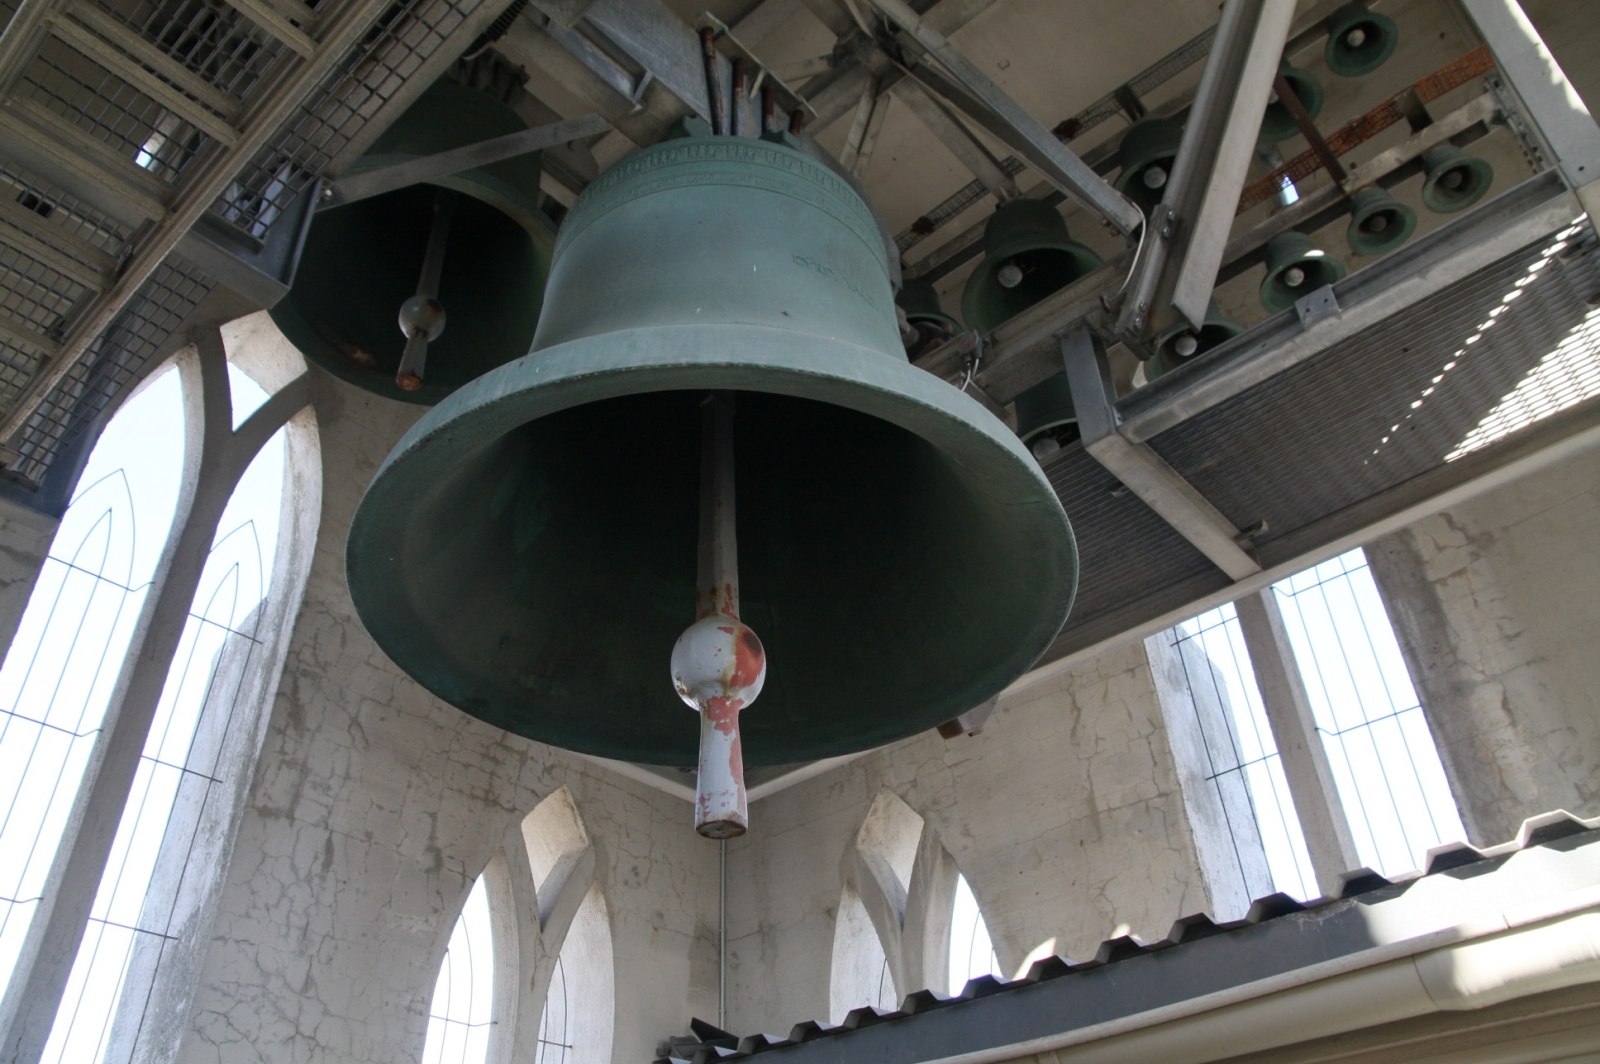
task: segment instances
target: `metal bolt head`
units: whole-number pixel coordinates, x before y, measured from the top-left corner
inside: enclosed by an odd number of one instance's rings
[[[766,660],[763,646],[753,630],[736,619],[721,613],[713,613],[689,626],[675,643],[671,657],[671,669],[674,687],[685,704],[703,713],[715,700],[727,700],[724,704],[739,708],[747,707],[761,693],[766,674]]]

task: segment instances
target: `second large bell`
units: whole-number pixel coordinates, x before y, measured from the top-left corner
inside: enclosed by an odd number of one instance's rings
[[[701,458],[700,405],[712,389],[736,392],[735,452],[742,618],[761,635],[768,663],[764,691],[740,724],[748,764],[784,764],[860,750],[932,728],[993,696],[1028,669],[1058,634],[1076,587],[1076,554],[1067,518],[1047,481],[1015,436],[973,399],[907,363],[900,344],[882,239],[866,205],[830,170],[786,145],[731,138],[674,140],[629,157],[590,186],[564,222],[533,352],[459,390],[420,420],[380,470],[353,522],[347,557],[352,595],[363,620],[384,651],[428,688],[474,716],[532,739],[607,757],[664,765],[694,765],[697,727],[665,676],[674,641],[694,617]]]

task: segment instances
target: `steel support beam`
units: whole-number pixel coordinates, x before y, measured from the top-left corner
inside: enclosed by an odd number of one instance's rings
[[[1142,245],[1116,327],[1118,335],[1136,342],[1149,333],[1184,319],[1197,328],[1203,322],[1285,43],[1291,30],[1294,0],[1227,0],[1163,198]]]
[[[1240,532],[1213,505],[1147,445],[1130,441],[1120,434],[1114,402],[1114,392],[1102,353],[1086,326],[1080,326],[1063,337],[1059,347],[1073,397],[1083,448],[1179,533],[1235,581],[1259,572],[1262,567],[1239,546]]]
[[[925,128],[931,133],[967,168],[989,193],[1002,203],[1018,198],[1021,194],[1014,180],[1003,171],[1000,161],[914,79],[903,79],[894,87],[894,95],[904,102]]]
[[[1517,0],[1462,0],[1462,4],[1488,45],[1505,80],[1550,149],[1559,169],[1591,217],[1600,216],[1600,129]]]
[[[1043,125],[970,62],[949,41],[902,0],[865,0],[896,24],[951,75],[960,86],[1003,123],[1008,144],[1056,186],[1105,219],[1121,234],[1130,235],[1138,231],[1144,222],[1141,211],[1062,144]]]
[[[329,207],[351,203],[410,186],[603,133],[612,129],[612,124],[601,116],[590,114],[539,126],[427,156],[419,157],[346,177],[331,186],[322,206]]]

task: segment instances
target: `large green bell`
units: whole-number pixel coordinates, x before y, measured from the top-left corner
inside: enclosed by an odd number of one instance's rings
[[[994,695],[1027,670],[1058,634],[1076,587],[1076,552],[1067,518],[1044,476],[1012,433],[972,398],[907,362],[900,343],[883,241],[870,211],[848,184],[817,162],[781,144],[719,136],[669,141],[628,157],[591,185],[565,219],[532,352],[454,393],[415,424],[380,470],[353,518],[346,559],[353,602],[380,647],[427,688],[476,717],[531,739],[612,758],[680,767],[695,764],[697,724],[674,691],[668,657],[696,611],[702,403],[710,390],[731,390],[741,617],[765,644],[766,687],[741,720],[745,762],[776,765],[857,751],[930,729]]]
[[[1161,202],[1183,134],[1183,127],[1177,122],[1163,118],[1145,118],[1131,126],[1124,134],[1118,148],[1120,172],[1115,187],[1131,199],[1147,214]]]
[[[1493,168],[1486,160],[1470,155],[1451,145],[1445,144],[1427,151],[1422,157],[1425,173],[1422,197],[1425,206],[1437,213],[1454,213],[1474,205],[1487,193],[1493,181]]]
[[[1071,239],[1064,219],[1054,207],[1039,200],[1019,199],[999,206],[986,224],[983,241],[985,256],[969,277],[962,296],[962,315],[968,326],[985,333],[1103,264],[1099,256],[1087,247]]]
[[[393,399],[430,404],[491,369],[526,354],[537,324],[556,228],[537,207],[540,167],[538,154],[530,154],[319,212],[311,227],[291,291],[270,311],[280,329],[311,361],[354,385]],[[515,113],[493,96],[454,82],[442,81],[429,88],[350,170],[352,174],[526,129]],[[417,293],[441,192],[453,197],[436,297],[447,313],[444,329],[429,345],[419,388],[402,388],[395,380],[407,339],[397,320],[401,306]]]
[[[1320,82],[1309,72],[1283,61],[1280,65],[1279,71],[1299,100],[1309,117],[1315,119],[1324,105],[1325,94]],[[1264,142],[1274,143],[1286,140],[1298,134],[1300,130],[1286,106],[1274,94],[1264,114],[1258,138]]]
[[[1417,223],[1417,215],[1413,209],[1397,200],[1384,189],[1368,188],[1359,191],[1351,198],[1352,218],[1346,232],[1347,241],[1353,253],[1359,255],[1374,255],[1386,253],[1403,245],[1414,233]]]
[[[1328,36],[1324,52],[1325,61],[1331,73],[1344,77],[1359,77],[1373,72],[1391,57],[1398,43],[1399,33],[1395,21],[1386,15],[1371,11],[1365,3],[1353,2],[1338,8],[1327,21]]]
[[[1332,284],[1345,276],[1346,268],[1340,260],[1317,247],[1308,235],[1292,230],[1274,237],[1268,243],[1266,255],[1267,272],[1259,291],[1260,302],[1267,311],[1275,313],[1291,308],[1300,298],[1323,286]]]
[[[1145,364],[1146,380],[1154,380],[1171,369],[1202,354],[1242,333],[1245,327],[1234,319],[1223,314],[1214,302],[1210,302],[1201,329],[1197,332],[1183,321],[1168,328],[1157,337],[1152,356]]]

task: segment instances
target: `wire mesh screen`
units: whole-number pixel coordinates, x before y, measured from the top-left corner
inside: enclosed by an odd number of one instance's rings
[[[197,269],[170,255],[157,269],[60,383],[48,392],[18,436],[16,446],[21,458],[13,467],[16,472],[37,482],[42,479],[55,457],[73,444],[113,401],[142,378],[169,339],[213,288],[213,282]]]
[[[1235,870],[1249,898],[1279,891],[1304,899],[1318,896],[1317,885],[1274,735],[1269,724],[1235,607],[1230,603],[1185,621],[1161,635],[1177,649],[1207,760],[1197,773],[1216,793],[1232,843]],[[1263,863],[1269,881],[1262,882]]]
[[[1080,575],[1076,601],[1060,637],[1043,658],[1049,661],[1129,628],[1128,610],[1139,611],[1141,619],[1174,609],[1199,596],[1227,585],[1230,581],[1203,554],[1168,525],[1077,444],[1068,445],[1045,470],[1072,523],[1079,551]]]
[[[1352,836],[1363,863],[1388,877],[1418,869],[1428,847],[1466,836],[1433,739],[1394,632],[1362,550],[1355,549],[1274,585],[1285,625]]]
[[[241,173],[216,206],[219,214],[253,237],[260,238],[300,192],[321,173],[358,132],[464,21],[476,4],[457,4],[450,0],[404,0],[387,9],[349,56],[314,89],[280,132]]]
[[[1600,255],[1592,254],[1594,235],[1586,222],[1546,238],[1266,382],[1152,439],[1152,446],[1239,528],[1266,527],[1255,539],[1263,545],[1445,464],[1496,432],[1503,436],[1528,423],[1516,419],[1519,394],[1524,416],[1536,419],[1595,394],[1600,338],[1589,303],[1600,290]]]
[[[124,28],[139,35],[221,92],[241,101],[291,51],[232,7],[218,0],[116,0],[103,9]],[[294,1],[272,6],[304,29],[312,21],[316,3],[309,6]]]
[[[31,100],[67,123],[105,143],[119,155],[167,181],[172,183],[206,142],[205,136],[183,119],[103,67],[55,37],[46,38],[12,92],[18,98]]]
[[[0,167],[0,325],[0,405],[13,403],[47,354],[51,353],[83,299],[104,283],[127,239],[128,231],[51,185],[30,179],[16,169]]]

